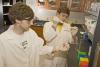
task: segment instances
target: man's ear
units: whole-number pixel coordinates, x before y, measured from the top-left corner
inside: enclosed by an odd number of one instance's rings
[[[21,21],[16,19],[15,21],[18,25],[19,23],[20,25]]]

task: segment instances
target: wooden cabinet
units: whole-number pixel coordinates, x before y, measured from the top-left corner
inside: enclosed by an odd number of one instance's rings
[[[95,1],[93,0],[68,0],[69,2],[68,1],[69,6],[68,6],[71,10],[72,11],[84,12],[84,10],[88,8],[91,4],[91,2]]]
[[[71,11],[77,11],[84,12],[84,10],[88,9],[92,2],[98,1],[100,0],[36,0],[36,1],[39,5],[37,6],[41,6],[41,5],[49,9],[56,9],[60,7],[69,7],[67,8],[71,9]]]
[[[32,25],[31,28],[32,29],[36,32],[38,36],[42,38],[44,40],[44,44],[45,46],[46,42],[43,36],[43,26],[40,26]]]

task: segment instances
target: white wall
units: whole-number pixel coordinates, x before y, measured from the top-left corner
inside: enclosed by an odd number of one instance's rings
[[[36,2],[35,0],[26,0],[26,4],[30,6],[33,10],[35,14],[36,17],[40,20],[47,20],[47,18],[51,16],[55,16],[56,14],[56,10],[50,10],[46,9],[42,6],[35,6]]]
[[[48,18],[49,17],[57,15],[56,14],[56,10],[49,10],[41,7],[37,7],[35,11],[37,12],[35,12],[36,16],[36,18],[37,16],[39,20],[47,20]]]

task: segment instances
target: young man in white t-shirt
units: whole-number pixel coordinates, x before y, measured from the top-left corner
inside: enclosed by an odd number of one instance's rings
[[[33,31],[35,30],[30,29],[30,26],[33,25],[33,21],[34,15],[33,11],[30,7],[25,4],[21,3],[16,3],[16,4],[12,6],[9,10],[9,17],[11,21],[13,24],[13,25],[9,27],[9,29],[0,35],[0,67],[40,67],[39,64],[39,55],[44,54],[50,53],[58,50],[66,50],[66,47],[60,48],[61,46],[52,47],[50,46],[43,46],[44,42],[41,38],[37,36],[37,34]]]

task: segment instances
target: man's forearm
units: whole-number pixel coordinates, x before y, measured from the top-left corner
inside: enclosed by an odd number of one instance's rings
[[[57,36],[56,34],[53,38],[48,41],[45,41],[48,43],[53,41]]]

